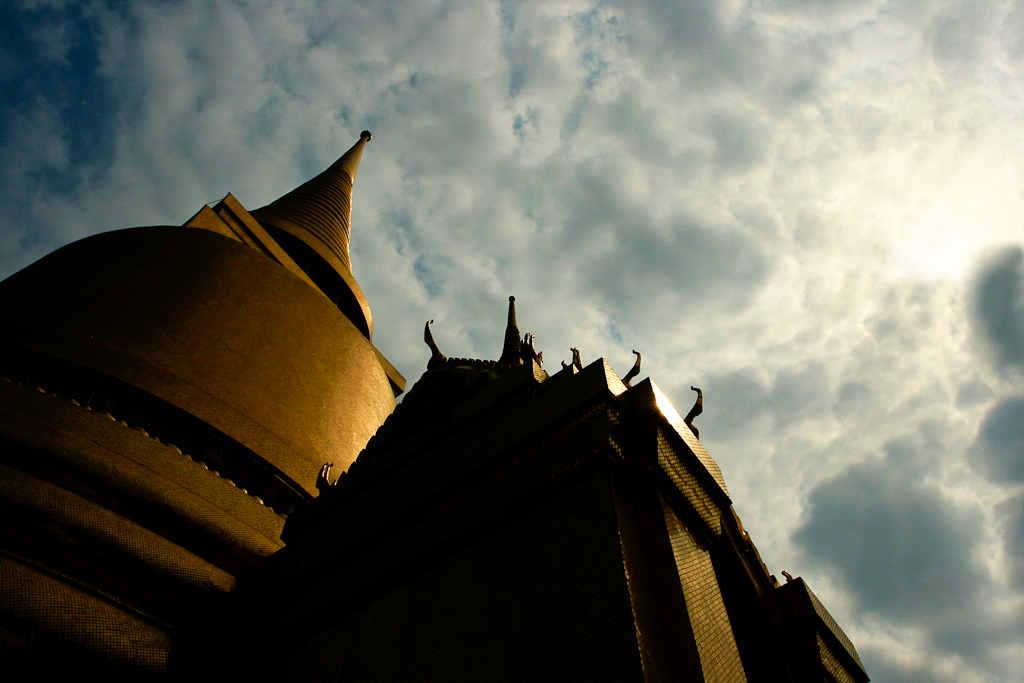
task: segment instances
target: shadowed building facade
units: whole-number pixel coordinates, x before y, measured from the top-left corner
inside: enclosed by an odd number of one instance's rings
[[[521,339],[513,300],[499,360],[447,359],[425,331],[432,354],[427,371],[395,408],[406,382],[372,345],[372,317],[351,270],[348,249],[352,185],[368,133],[358,143],[324,173],[269,205],[250,213],[230,195],[178,227],[137,228],[96,235],[65,247],[0,283],[0,371],[0,590],[0,653],[15,678],[109,679],[113,677],[187,679],[217,675],[274,680],[406,680],[867,681],[854,647],[801,579],[779,586],[764,566],[733,509],[721,472],[691,429],[649,379],[630,387],[601,359],[546,373],[528,335]]]

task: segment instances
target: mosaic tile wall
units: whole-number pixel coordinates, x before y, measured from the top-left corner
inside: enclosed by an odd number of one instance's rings
[[[724,683],[745,682],[746,678],[729,619],[709,552],[701,547],[672,508],[663,502],[664,514],[695,639],[704,673],[704,680],[708,683]]]

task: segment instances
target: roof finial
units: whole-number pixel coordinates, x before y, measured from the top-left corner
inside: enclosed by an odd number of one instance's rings
[[[520,357],[524,363],[532,360],[536,360],[538,365],[542,365],[543,359],[543,352],[537,352],[534,344],[536,335],[527,332],[523,337],[520,347]]]
[[[321,244],[340,261],[343,267],[351,272],[349,252],[352,188],[365,144],[373,137],[369,131],[363,131],[358,141],[338,160],[322,173],[273,202],[250,213],[262,224],[278,228],[309,243],[310,237]]]
[[[330,483],[329,475],[334,463],[328,462],[322,466],[315,483],[318,493],[318,494],[323,492],[338,482]]]
[[[515,296],[509,296],[508,322],[507,323],[502,354],[497,362],[517,366],[522,364],[522,360],[520,356],[520,336],[516,321],[515,300]]]
[[[636,355],[636,357],[634,365],[622,379],[623,384],[627,387],[631,387],[631,381],[639,374],[641,365],[641,354],[635,350],[631,352]]]
[[[426,322],[424,330],[424,340],[427,345],[431,349],[432,355],[427,364],[427,369],[430,370],[434,369],[445,362],[448,359],[440,351],[433,338],[429,327],[433,323],[433,319]]]
[[[698,394],[694,405],[684,419],[684,423],[691,429],[695,437],[699,438],[699,431],[693,424],[693,420],[702,413],[703,407],[702,389],[692,386],[690,388]]]

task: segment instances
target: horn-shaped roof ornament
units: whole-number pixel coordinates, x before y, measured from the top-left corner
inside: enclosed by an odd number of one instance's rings
[[[697,393],[697,398],[692,408],[684,419],[684,423],[691,429],[695,437],[699,438],[699,430],[693,424],[693,420],[702,413],[703,407],[703,398],[701,389],[693,386],[690,388]]]
[[[434,340],[429,326],[433,323],[433,319],[426,322],[424,329],[424,341],[431,350],[432,355],[427,364],[427,370],[435,369],[447,361],[447,357],[440,351]]]
[[[631,387],[631,381],[639,374],[641,366],[641,354],[635,350],[631,352],[636,355],[635,364],[621,380],[626,387]]]
[[[508,319],[502,354],[497,362],[517,366],[522,364],[522,360],[520,354],[520,334],[517,326],[514,296],[510,296],[509,300]]]

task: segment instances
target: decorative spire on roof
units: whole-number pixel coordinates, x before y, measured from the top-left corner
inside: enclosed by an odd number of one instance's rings
[[[428,320],[424,327],[424,341],[431,351],[431,356],[427,364],[427,371],[452,372],[465,374],[482,373],[488,375],[492,380],[507,370],[535,362],[539,368],[543,362],[543,353],[536,351],[534,344],[536,335],[527,332],[520,341],[515,308],[515,297],[509,296],[508,322],[505,333],[503,350],[500,358],[496,360],[457,358],[448,358],[440,350],[434,340],[430,327],[434,320]]]
[[[323,244],[351,274],[349,249],[350,237],[352,187],[365,144],[373,137],[369,131],[363,131],[358,141],[339,159],[322,173],[268,205],[251,212],[260,223],[279,228],[301,239],[305,236],[311,236]]]
[[[517,366],[522,364],[522,359],[520,353],[521,344],[519,331],[517,326],[515,306],[515,297],[510,295],[509,300],[508,319],[502,354],[497,362]]]

